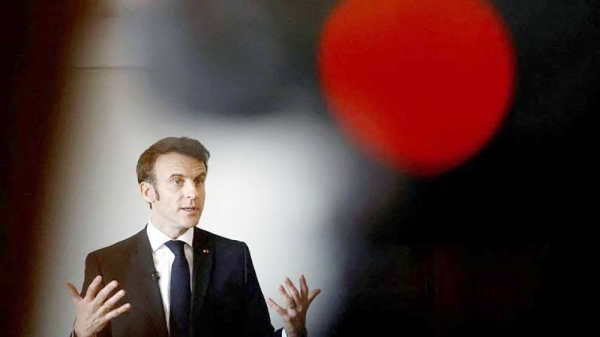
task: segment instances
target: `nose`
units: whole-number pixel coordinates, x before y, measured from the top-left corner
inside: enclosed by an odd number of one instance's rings
[[[186,198],[191,199],[195,199],[198,197],[199,193],[197,186],[192,182],[190,181],[191,182],[186,182],[184,190],[184,194]]]

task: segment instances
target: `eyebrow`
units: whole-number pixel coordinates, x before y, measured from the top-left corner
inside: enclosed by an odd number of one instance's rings
[[[169,179],[177,177],[179,178],[183,178],[184,176],[183,174],[175,173],[176,174],[171,174],[169,177]],[[206,177],[207,173],[208,172],[203,172],[193,178],[195,179],[203,177]]]

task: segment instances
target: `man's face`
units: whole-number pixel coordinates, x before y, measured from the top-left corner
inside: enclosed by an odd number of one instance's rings
[[[197,225],[199,221],[203,208],[205,196],[205,182],[207,171],[205,164],[191,157],[175,153],[167,153],[158,157],[154,167],[155,182],[154,187],[145,181],[140,184],[141,191],[145,200],[152,204],[151,215],[151,221],[155,226],[170,237],[175,238],[187,230]]]

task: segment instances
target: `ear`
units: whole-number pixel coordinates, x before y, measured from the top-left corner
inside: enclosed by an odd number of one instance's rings
[[[142,197],[149,203],[153,203],[155,200],[155,194],[154,187],[150,184],[147,182],[141,182],[139,186]]]

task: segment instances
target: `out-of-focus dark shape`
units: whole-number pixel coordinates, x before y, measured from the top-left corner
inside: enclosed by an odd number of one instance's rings
[[[230,0],[221,1],[199,0],[163,1],[152,3],[140,11],[141,20],[136,21],[136,31],[140,36],[143,46],[145,62],[150,74],[150,85],[159,98],[185,111],[223,116],[251,116],[270,112],[271,106],[286,75],[287,50],[280,34],[280,30],[265,6],[265,2]]]
[[[571,137],[589,112],[591,106],[597,103],[592,99],[598,91],[598,49],[600,10],[598,1],[578,0],[569,1],[563,0],[530,1],[526,2],[507,0],[492,0],[502,13],[515,41],[519,72],[514,108],[508,124],[511,136],[520,144],[532,144],[536,146],[549,142],[562,141],[561,136]]]
[[[48,229],[41,227],[41,203],[44,195],[45,169],[52,152],[54,123],[59,107],[58,103],[66,72],[64,66],[70,40],[83,4],[79,1],[13,1],[3,4],[0,28],[3,50],[0,66],[0,263],[1,270],[0,285],[0,334],[7,337],[22,336],[34,300],[30,298],[33,272],[36,264],[38,241]]]
[[[517,74],[513,104],[497,134],[480,153],[462,166],[439,177],[412,179],[399,190],[396,197],[356,220],[365,248],[348,259],[357,263],[347,269],[347,278],[353,280],[345,304],[328,336],[342,336],[366,327],[371,335],[455,336],[577,335],[585,332],[590,322],[587,306],[595,285],[591,280],[595,259],[592,229],[597,207],[591,192],[598,173],[595,157],[598,129],[595,117],[599,111],[600,82],[600,3],[591,1],[549,0],[531,1],[495,0],[495,4],[513,38],[517,62]]]

